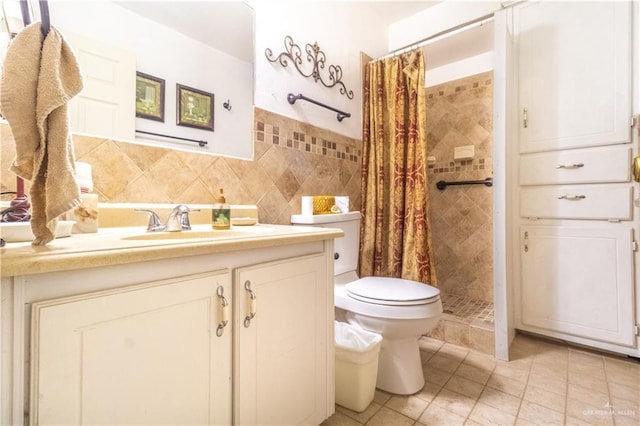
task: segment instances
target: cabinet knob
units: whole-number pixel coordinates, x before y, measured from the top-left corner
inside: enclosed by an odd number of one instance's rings
[[[338,252],[335,252],[334,255],[334,259],[337,260],[339,259],[340,255]]]

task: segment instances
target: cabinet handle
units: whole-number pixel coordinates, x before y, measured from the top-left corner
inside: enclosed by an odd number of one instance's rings
[[[218,286],[217,291],[217,296],[220,302],[220,314],[219,323],[216,330],[216,334],[219,338],[222,336],[224,329],[228,323],[229,319],[230,310],[230,306],[227,299],[224,296],[224,289],[222,286]]]
[[[572,164],[557,165],[556,168],[557,169],[575,169],[579,168],[584,167],[584,164],[582,163],[576,163]]]
[[[556,197],[559,199],[572,200],[581,200],[586,198],[586,195],[560,195]]]
[[[247,316],[245,316],[244,323],[244,327],[247,328],[250,326],[251,320],[255,317],[256,311],[256,297],[255,293],[251,289],[251,283],[248,279],[244,284],[245,290],[249,293],[248,304],[248,312],[249,312]]]
[[[528,112],[527,108],[524,108],[523,111],[523,126],[524,128],[528,128]]]

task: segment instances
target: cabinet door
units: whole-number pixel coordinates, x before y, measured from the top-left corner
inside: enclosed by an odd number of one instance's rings
[[[569,341],[574,336],[615,344],[635,346],[632,228],[616,226],[593,228],[577,228],[546,226],[522,226],[521,231],[522,244],[521,261],[521,286],[519,300],[522,327],[544,334],[557,332],[564,334]]]
[[[329,363],[332,345],[327,336],[333,336],[333,316],[329,317],[329,307],[333,313],[333,300],[328,299],[330,282],[327,276],[325,255],[314,255],[236,269],[234,277],[234,296],[236,303],[234,314],[237,340],[234,346],[234,423],[242,425],[278,425],[319,424],[327,417],[327,406],[328,376],[333,373]],[[256,314],[250,319],[252,310]]]
[[[515,9],[515,29],[517,36],[518,73],[519,77],[520,148],[521,153],[630,142],[631,98],[631,2],[626,1],[604,2],[529,2]]]
[[[222,300],[216,293],[222,291],[224,297],[231,297],[230,274],[226,270],[135,286],[36,303],[32,307],[32,353],[31,424],[231,424],[231,355],[232,333],[229,326],[220,333],[215,333],[222,316]]]

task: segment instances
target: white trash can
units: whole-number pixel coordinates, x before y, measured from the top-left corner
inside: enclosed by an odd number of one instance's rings
[[[382,336],[376,333],[360,329],[355,326],[342,322],[335,321],[335,399],[337,404],[354,411],[361,412],[365,410],[373,400],[375,392],[378,364],[378,358]]]

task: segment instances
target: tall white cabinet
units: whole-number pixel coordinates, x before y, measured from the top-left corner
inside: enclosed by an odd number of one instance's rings
[[[514,284],[515,324],[518,329],[617,352],[638,356],[637,322],[634,260],[637,255],[638,210],[634,203],[638,196],[637,185],[630,179],[631,160],[637,149],[632,142],[632,11],[631,2],[528,2],[514,7],[515,67],[517,71],[518,141],[511,158],[513,166],[509,193],[512,201],[513,247],[518,249],[511,274]]]

